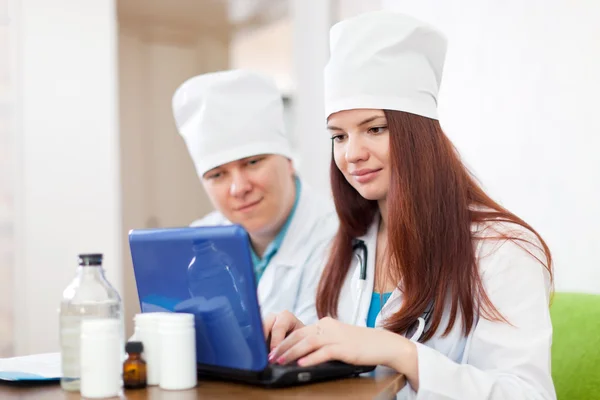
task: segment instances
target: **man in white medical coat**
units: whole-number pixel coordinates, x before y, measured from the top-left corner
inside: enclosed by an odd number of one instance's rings
[[[280,92],[270,78],[251,71],[232,70],[205,74],[190,78],[177,89],[172,100],[173,112],[178,131],[184,139],[200,180],[216,211],[192,223],[192,226],[238,224],[245,228],[250,237],[255,274],[258,284],[258,295],[262,316],[287,310],[292,312],[307,324],[316,321],[315,299],[316,289],[331,241],[337,229],[337,219],[331,200],[318,194],[299,178],[294,168],[290,143],[284,128],[283,104]]]

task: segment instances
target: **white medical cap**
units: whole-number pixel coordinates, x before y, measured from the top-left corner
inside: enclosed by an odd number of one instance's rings
[[[397,110],[437,119],[437,97],[441,81],[447,45],[446,37],[434,28],[412,17],[389,11],[374,11],[335,24],[330,31],[330,58],[324,72],[326,117],[336,112],[351,109],[384,109]]]
[[[292,159],[291,148],[284,127],[284,116],[282,95],[272,79],[256,72],[241,70],[229,70],[195,76],[182,84],[176,91],[172,100],[172,108],[177,129],[183,138],[200,177],[213,168],[240,159],[261,154],[278,154]]]

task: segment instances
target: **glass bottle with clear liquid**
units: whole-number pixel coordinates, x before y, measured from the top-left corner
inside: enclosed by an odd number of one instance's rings
[[[119,320],[123,337],[123,311],[121,298],[118,293],[106,279],[102,265],[103,258],[102,254],[80,254],[79,259],[79,265],[76,276],[64,291],[60,307],[60,341],[62,368],[61,386],[66,391],[78,391],[80,387],[80,329],[82,320],[90,318],[114,318]]]

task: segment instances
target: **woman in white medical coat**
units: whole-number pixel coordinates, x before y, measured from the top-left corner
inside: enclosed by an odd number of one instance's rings
[[[301,365],[311,365],[333,359],[364,365],[385,365],[405,375],[409,383],[402,393],[418,399],[555,399],[549,359],[552,336],[549,305],[552,282],[552,262],[548,246],[530,225],[492,200],[472,177],[438,123],[437,100],[446,50],[446,39],[437,30],[413,18],[389,12],[373,12],[340,23],[331,29],[331,58],[325,70],[325,98],[328,129],[332,139],[331,182],[340,225],[329,259],[319,285],[317,299],[318,323],[306,327],[287,311],[265,320],[265,330],[272,334],[270,361],[283,364],[296,360]]]

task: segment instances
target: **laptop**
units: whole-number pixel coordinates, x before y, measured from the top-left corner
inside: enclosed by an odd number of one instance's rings
[[[240,225],[147,229],[133,230],[128,234],[138,295],[142,312],[182,312],[195,314],[196,345],[198,373],[200,377],[230,380],[268,387],[282,387],[355,376],[373,370],[375,366],[356,366],[336,361],[327,362],[313,367],[301,367],[295,364],[285,366],[268,363],[269,344],[264,335],[248,235]]]

